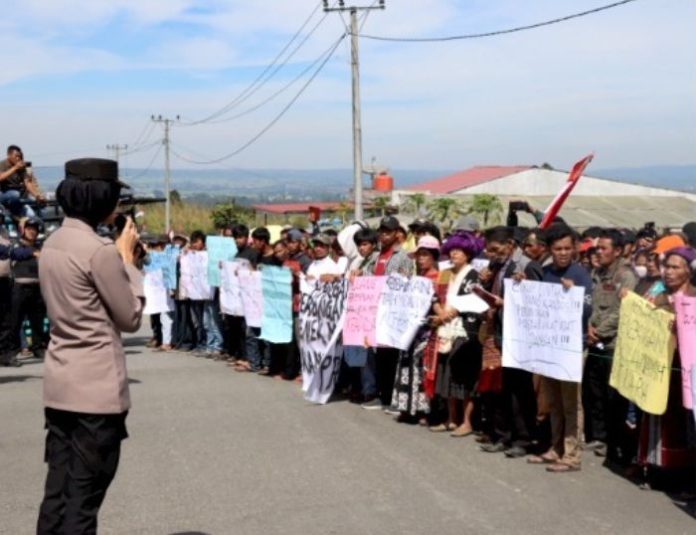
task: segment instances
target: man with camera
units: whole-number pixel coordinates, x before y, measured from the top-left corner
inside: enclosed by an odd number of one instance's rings
[[[0,163],[0,203],[7,208],[14,217],[34,217],[37,213],[26,203],[28,195],[38,203],[44,203],[44,198],[33,175],[31,162],[25,162],[22,151],[17,145],[10,145],[7,150],[7,158]]]

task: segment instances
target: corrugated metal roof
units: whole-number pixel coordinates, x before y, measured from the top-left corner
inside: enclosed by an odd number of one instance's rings
[[[423,183],[407,187],[408,191],[418,191],[429,192],[433,194],[448,194],[469,187],[530,169],[533,166],[477,166],[458,173]]]

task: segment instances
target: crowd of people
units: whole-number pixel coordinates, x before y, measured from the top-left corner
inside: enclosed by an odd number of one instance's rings
[[[287,227],[275,242],[266,228],[249,229],[240,223],[220,231],[236,241],[238,258],[254,269],[280,265],[293,272],[293,311],[296,322],[292,343],[275,345],[261,338],[259,328],[245,326],[244,317],[221,314],[217,297],[204,301],[190,301],[180,288],[174,293],[175,311],[151,317],[154,335],[149,345],[162,351],[180,351],[225,362],[233,371],[300,381],[301,364],[297,320],[301,301],[300,280],[334,281],[338,279],[396,274],[424,276],[433,283],[433,306],[407,352],[389,347],[346,347],[334,397],[344,397],[368,410],[384,411],[403,423],[426,426],[431,432],[460,437],[472,436],[482,451],[523,459],[556,474],[581,470],[583,454],[601,457],[647,484],[666,474],[680,474],[688,480],[696,473],[696,436],[693,413],[683,407],[678,348],[674,358],[667,412],[662,417],[643,413],[608,384],[624,296],[631,290],[663,309],[671,311],[675,294],[695,295],[696,223],[688,223],[681,232],[659,232],[649,223],[639,230],[588,228],[581,235],[560,220],[546,229],[503,226],[480,230],[476,220],[464,215],[445,236],[434,223],[419,218],[406,228],[393,216],[385,216],[374,230],[362,223],[354,223],[352,232],[321,232]],[[585,353],[583,383],[563,381],[500,365],[507,279],[530,280],[584,288],[583,333]],[[454,299],[474,292],[488,295],[491,307],[486,313],[458,312]],[[183,252],[205,250],[206,235],[196,231],[189,236],[175,235],[172,240]],[[161,249],[170,241],[164,236],[151,240],[151,249]]]
[[[366,343],[364,347],[346,346],[333,397],[344,397],[366,409],[384,411],[400,422],[427,427],[432,433],[448,433],[453,437],[473,437],[482,452],[502,455],[542,466],[551,474],[580,471],[583,455],[595,455],[648,483],[663,474],[693,476],[696,465],[696,433],[693,414],[683,407],[679,347],[674,354],[667,411],[660,416],[644,413],[609,384],[619,325],[621,301],[631,291],[664,310],[674,311],[674,295],[696,296],[696,222],[686,224],[680,232],[659,231],[649,222],[639,230],[588,227],[580,234],[559,219],[546,229],[520,227],[512,211],[506,225],[480,230],[477,220],[465,215],[446,233],[430,220],[417,219],[406,227],[392,214],[381,219],[376,229],[357,221],[341,231],[284,227],[279,239],[272,241],[269,229],[236,224],[220,230],[220,234],[235,240],[236,259],[254,271],[269,266],[286,267],[292,274],[293,340],[285,344],[271,343],[261,336],[261,328],[247,326],[243,317],[223,313],[217,293],[204,300],[190,299],[181,283],[172,291],[173,311],[150,316],[153,335],[147,345],[161,352],[176,351],[227,363],[231,370],[300,382],[302,367],[299,318],[302,280],[330,281],[396,274],[430,279],[434,297],[428,314],[407,351]],[[43,223],[23,198],[42,199],[19,148],[10,146],[7,159],[0,164],[0,203],[17,224],[18,236],[12,243],[0,232],[0,365],[18,366],[22,350],[42,359],[47,346],[46,311],[38,279]],[[539,281],[584,289],[583,327],[584,367],[581,384],[542,376],[501,364],[506,279]],[[180,255],[206,250],[206,233],[197,230],[189,235],[176,234],[148,237],[135,264],[145,270],[149,253],[174,246]],[[454,301],[473,293],[487,299],[490,308],[484,313],[460,312]],[[31,325],[30,337],[25,336],[24,323]]]

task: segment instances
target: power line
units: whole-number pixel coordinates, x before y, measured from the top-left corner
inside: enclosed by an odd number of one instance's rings
[[[317,69],[290,101],[270,123],[269,123],[248,141],[234,151],[218,158],[207,160],[203,160],[185,159],[185,161],[199,165],[207,165],[219,163],[229,159],[239,154],[253,144],[274,126],[290,109],[319,74],[334,54],[340,44],[347,34],[343,33],[332,47]]]
[[[207,122],[206,124],[219,124],[233,121],[249,114],[259,109],[272,101],[287,90],[294,85],[309,72],[320,63],[325,56],[332,53],[334,45],[332,44],[329,48],[324,51],[319,57],[310,64],[288,83],[262,101],[242,112],[226,118]]]
[[[635,0],[623,0],[589,10],[533,24],[506,29],[480,33],[438,37],[413,38],[393,37],[364,34],[360,33],[360,37],[373,40],[395,42],[411,42],[415,43],[424,42],[441,42],[482,38],[514,33],[534,29],[559,23],[594,14],[627,4],[637,1]]]
[[[272,61],[252,82],[252,83],[231,101],[218,110],[207,116],[201,119],[180,124],[184,126],[193,126],[209,122],[214,119],[223,115],[246,100],[252,95],[263,87],[267,81],[289,62],[325,19],[327,15],[324,15],[299,44],[279,65],[278,62],[289,48],[298,38],[321,7],[321,1],[313,10],[297,31],[283,48]],[[272,72],[269,71],[276,67]]]
[[[129,180],[134,180],[139,178],[145,175],[149,171],[150,171],[153,166],[155,161],[160,153],[162,149],[163,145],[159,142],[160,144],[157,150],[154,154],[151,160],[145,169],[141,171],[141,172],[134,176],[129,178]]]

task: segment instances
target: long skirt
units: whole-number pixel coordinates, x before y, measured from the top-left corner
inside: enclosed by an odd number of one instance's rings
[[[420,332],[409,351],[400,351],[392,398],[391,407],[401,412],[412,416],[429,414],[430,410],[430,402],[425,392],[424,383],[423,354],[429,339],[429,332]]]

